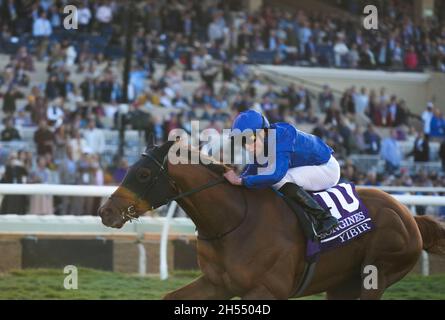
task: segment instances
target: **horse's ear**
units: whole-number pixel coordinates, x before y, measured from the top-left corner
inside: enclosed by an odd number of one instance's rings
[[[153,148],[155,145],[155,138],[153,134],[154,133],[150,133],[148,137],[147,142],[146,152]]]
[[[175,141],[171,141],[169,140],[161,146],[160,147],[158,151],[161,156],[165,156],[168,152],[171,147],[177,142]]]

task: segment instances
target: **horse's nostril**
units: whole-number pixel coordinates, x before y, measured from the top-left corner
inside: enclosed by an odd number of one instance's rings
[[[102,217],[109,215],[113,213],[113,209],[109,207],[103,207],[99,209],[99,215]]]
[[[99,208],[98,213],[101,218],[103,224],[108,227],[119,228],[122,226],[122,220],[119,209],[118,208],[113,206],[113,205],[106,204]]]

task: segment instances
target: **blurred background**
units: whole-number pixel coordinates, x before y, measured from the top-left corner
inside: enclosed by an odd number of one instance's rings
[[[111,271],[167,274],[165,270],[197,269],[194,226],[179,208],[171,207],[169,218],[167,206],[119,231],[104,228],[95,214],[100,203],[122,180],[128,167],[138,158],[151,132],[159,144],[166,141],[169,131],[176,128],[191,130],[191,120],[200,120],[200,129],[213,128],[220,132],[229,127],[237,113],[252,108],[262,111],[272,122],[287,121],[304,131],[318,135],[332,146],[342,166],[342,180],[365,186],[374,186],[403,197],[414,213],[445,217],[445,89],[445,0],[365,0],[308,1],[300,0],[140,0],[126,1],[0,0],[0,256],[0,273],[23,268],[58,267],[71,264]],[[424,257],[416,270],[424,274],[445,272],[445,261]],[[378,8],[378,31],[363,28],[363,8],[371,3]],[[75,4],[78,29],[66,30],[64,6]],[[167,220],[171,229],[163,253],[159,248],[162,231]]]

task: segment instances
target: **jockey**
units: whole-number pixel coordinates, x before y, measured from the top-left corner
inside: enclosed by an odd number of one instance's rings
[[[224,173],[225,178],[234,185],[242,185],[248,188],[264,188],[271,187],[298,203],[309,214],[316,219],[315,232],[319,235],[326,233],[338,225],[338,220],[331,215],[329,211],[322,208],[306,191],[321,191],[333,187],[340,181],[340,167],[337,161],[333,156],[334,151],[319,138],[313,135],[305,133],[286,123],[278,123],[270,125],[267,119],[259,113],[253,110],[249,110],[238,115],[232,126],[232,137],[250,129],[253,133],[251,139],[247,139],[245,146],[248,151],[258,154],[271,142],[268,138],[270,129],[274,129],[276,140],[275,170],[270,174],[259,174],[257,169],[261,166],[256,163],[248,165],[239,177],[233,170]]]

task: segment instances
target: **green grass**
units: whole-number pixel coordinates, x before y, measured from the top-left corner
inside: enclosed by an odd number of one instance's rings
[[[0,275],[0,299],[159,299],[166,293],[176,289],[190,282],[199,275],[199,271],[187,272],[189,271],[176,272],[166,281],[162,281],[156,276],[149,276],[142,278],[137,276],[111,272],[106,272],[88,269],[79,269],[78,278],[78,290],[65,290],[63,284],[65,275],[62,270],[38,269],[36,270],[22,270]],[[445,274],[426,277],[411,275],[387,290],[384,299],[440,299],[445,300]],[[308,297],[308,299],[324,299],[324,294]]]

